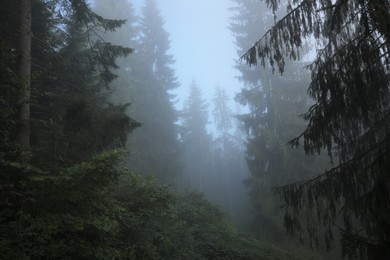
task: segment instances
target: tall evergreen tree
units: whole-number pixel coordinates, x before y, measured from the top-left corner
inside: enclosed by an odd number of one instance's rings
[[[233,115],[228,106],[228,96],[223,88],[217,85],[213,101],[214,105],[213,111],[214,120],[216,131],[216,137],[214,141],[214,154],[214,165],[215,171],[219,180],[223,180],[224,187],[223,191],[225,202],[230,213],[232,213],[232,192],[233,188],[232,186],[233,160],[236,164],[235,151],[236,149],[232,133],[232,126]],[[236,146],[240,148],[240,145]]]
[[[129,167],[139,173],[148,174],[158,174],[163,182],[172,182],[181,169],[177,159],[179,152],[178,130],[176,125],[178,118],[173,103],[175,98],[170,91],[174,90],[178,85],[172,65],[174,64],[173,57],[168,53],[169,49],[169,36],[163,27],[164,22],[155,0],[146,0],[143,6],[140,21],[140,34],[138,43],[135,47],[137,51],[134,55],[137,62],[134,67],[131,67],[131,71],[136,77],[132,102],[134,117],[141,122],[142,126],[130,139],[129,145],[132,150],[130,157],[130,162]]]
[[[241,92],[237,95],[236,100],[249,108],[249,113],[238,116],[248,133],[247,154],[246,159],[251,176],[247,181],[254,210],[256,232],[265,239],[271,239],[277,243],[285,242],[283,234],[283,227],[278,220],[281,214],[276,199],[272,195],[272,186],[281,185],[305,177],[310,176],[315,165],[313,161],[305,157],[302,152],[289,149],[287,142],[304,127],[304,122],[296,116],[304,111],[305,107],[309,102],[304,91],[308,82],[308,74],[298,73],[305,64],[301,63],[290,63],[285,66],[289,68],[282,79],[272,75],[272,68],[270,64],[266,64],[264,69],[257,67],[249,67],[238,59],[236,67],[240,72],[240,79],[244,86]],[[266,4],[258,1],[244,1],[236,0],[236,6],[233,10],[235,15],[232,19],[230,27],[236,38],[237,52],[241,56],[256,39],[261,32],[260,27],[265,29],[273,23],[273,14],[266,8]]]
[[[235,127],[233,123],[238,123],[229,106],[229,97],[224,89],[217,85],[213,101],[214,105],[213,109],[214,123],[216,132],[213,142],[213,174],[208,175],[208,188],[205,193],[209,197],[214,199],[224,207],[230,214],[235,223],[242,228],[248,228],[249,216],[249,204],[248,191],[244,185],[243,181],[249,177],[249,173],[245,163],[244,154],[245,152],[244,141],[241,137],[241,130]]]
[[[293,57],[301,47],[305,38],[313,37],[321,48],[316,51],[316,60],[310,65],[311,75],[311,82],[308,92],[316,102],[304,116],[309,122],[307,129],[297,138],[290,143],[297,146],[302,138],[305,152],[312,155],[325,147],[331,156],[337,156],[339,162],[337,166],[313,179],[275,189],[287,203],[285,222],[288,231],[301,233],[304,229],[298,214],[305,212],[308,230],[312,242],[317,243],[320,239],[317,227],[322,226],[326,231],[324,239],[325,243],[329,248],[333,238],[333,229],[336,225],[342,233],[343,255],[355,259],[386,259],[390,257],[389,244],[390,225],[388,220],[390,215],[389,160],[389,98],[390,90],[389,86],[390,12],[390,2],[386,0],[340,1],[290,1],[287,5],[287,14],[272,27],[243,57],[249,64],[256,64],[259,59],[263,65],[267,60],[282,73],[284,71],[285,57]],[[279,7],[280,1],[272,0],[267,3],[275,12]]]
[[[136,125],[124,113],[125,107],[111,105],[109,101],[110,83],[117,76],[111,71],[117,68],[116,58],[128,55],[132,49],[118,46],[104,41],[96,35],[96,31],[101,29],[111,31],[124,23],[121,21],[104,19],[91,11],[85,2],[76,1],[52,6],[52,18],[58,20],[59,24],[52,26],[60,26],[61,30],[57,31],[55,41],[47,41],[37,35],[37,44],[50,54],[47,54],[37,51],[36,63],[39,71],[47,64],[52,65],[52,76],[50,73],[42,74],[41,78],[36,79],[36,90],[33,98],[36,100],[32,112],[36,118],[32,126],[34,128],[32,137],[38,148],[44,145],[45,149],[39,149],[36,153],[39,158],[46,157],[53,166],[60,165],[67,165],[82,161],[109,148],[120,147],[125,142],[128,130]]]
[[[182,128],[181,137],[184,151],[182,156],[184,164],[183,177],[184,181],[183,186],[200,191],[204,191],[203,187],[206,176],[211,173],[211,137],[207,132],[208,117],[207,102],[202,98],[202,93],[194,79],[190,86],[189,96],[185,102],[181,122],[182,120]]]
[[[224,89],[219,86],[217,86],[215,90],[214,102],[214,106],[213,113],[216,129],[218,133],[218,141],[220,141],[222,150],[223,151],[228,149],[228,145],[229,139],[233,125],[232,126],[233,115],[228,105],[229,98]]]
[[[31,86],[31,99],[25,101],[31,104],[30,120],[31,124],[31,154],[28,164],[17,160],[22,151],[12,142],[18,139],[14,135],[19,105],[19,91],[14,90],[20,83],[17,65],[19,57],[18,36],[19,1],[7,1],[3,4],[8,7],[1,10],[1,35],[6,35],[1,41],[1,56],[6,58],[1,60],[1,74],[8,77],[1,80],[1,90],[6,96],[1,98],[1,114],[6,116],[2,120],[0,161],[2,172],[0,176],[0,241],[0,254],[4,259],[103,258],[115,251],[110,243],[102,242],[106,236],[110,236],[114,233],[115,225],[105,226],[117,207],[108,191],[118,174],[113,159],[119,156],[117,152],[108,153],[92,159],[92,157],[108,149],[121,147],[125,140],[128,131],[135,126],[123,112],[121,107],[110,105],[107,101],[106,89],[110,81],[114,76],[109,69],[116,67],[115,57],[129,54],[131,50],[97,40],[91,42],[92,37],[87,37],[97,29],[112,30],[124,22],[104,19],[93,13],[85,1],[59,2],[48,2],[37,0],[32,0]]]

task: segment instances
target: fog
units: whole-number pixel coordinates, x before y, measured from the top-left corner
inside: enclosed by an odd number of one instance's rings
[[[161,172],[161,165],[151,167],[144,166],[150,164],[157,164],[159,160],[151,158],[144,158],[130,159],[140,166],[133,169],[144,173],[154,174],[170,183],[180,190],[188,189],[203,192],[207,198],[221,206],[240,227],[249,227],[249,213],[250,209],[248,191],[243,182],[250,176],[245,162],[245,136],[242,129],[238,127],[239,123],[235,116],[245,107],[240,107],[234,100],[235,95],[240,91],[241,86],[237,79],[237,72],[234,68],[235,62],[238,59],[233,36],[228,27],[230,18],[232,14],[228,9],[234,4],[230,1],[188,1],[170,0],[168,1],[156,1],[156,7],[160,13],[163,23],[158,25],[167,32],[167,38],[170,47],[166,49],[166,55],[171,56],[173,62],[169,65],[174,73],[176,87],[168,90],[171,97],[170,101],[178,116],[175,124],[179,124],[178,138],[181,145],[172,149],[179,149],[179,170],[168,169],[174,177],[167,176]],[[228,110],[223,111],[230,122],[228,129],[217,129],[215,118],[215,101],[217,89],[223,90],[224,97],[222,101]],[[112,6],[108,7],[101,3],[93,3],[100,15],[114,19],[129,19],[118,5],[124,1],[114,1]],[[122,88],[121,92],[113,99],[120,103],[131,102],[134,109],[147,107],[150,111],[157,109],[146,100],[143,105],[131,89],[127,91]],[[155,113],[135,113],[129,115],[144,125],[130,136],[129,149],[132,149],[132,138],[137,139],[144,132],[149,132],[147,139],[154,135],[153,130],[148,128],[148,122],[152,120],[146,117]],[[190,113],[203,113],[205,118],[204,124],[198,133],[183,133],[186,124],[193,128],[193,124],[198,124],[196,116]],[[191,107],[190,87],[195,84],[199,91],[199,102],[203,103],[199,111],[188,111],[197,108]],[[122,34],[129,34],[121,29],[107,37],[107,41],[119,40],[118,44],[124,44]],[[134,15],[142,16],[144,1],[133,1]],[[115,84],[128,84],[122,75]],[[138,55],[137,47],[127,44],[135,49],[134,56]],[[165,138],[171,138],[168,133]],[[127,58],[131,61],[132,57]],[[143,166],[140,160],[144,162]]]
[[[247,232],[268,243],[292,249],[296,242],[285,235],[282,223],[282,204],[272,192],[273,187],[288,184],[306,177],[311,177],[328,166],[328,160],[323,157],[306,157],[301,149],[293,149],[286,143],[301,133],[306,124],[299,115],[305,113],[312,102],[306,92],[309,82],[309,73],[303,68],[314,51],[307,46],[301,51],[305,61],[288,60],[284,75],[275,74],[269,63],[264,66],[250,66],[239,58],[273,25],[275,16],[262,2],[250,1],[216,1],[196,0],[133,1],[117,0],[108,5],[103,1],[96,1],[92,3],[98,14],[113,19],[128,19],[127,23],[117,31],[101,35],[106,41],[127,46],[135,50],[132,54],[119,62],[120,67],[115,73],[119,76],[113,83],[113,103],[132,103],[127,111],[128,115],[142,124],[128,138],[127,147],[129,154],[126,160],[130,170],[142,176],[155,176],[160,183],[170,185],[173,192],[195,191],[203,194],[207,199],[221,207],[236,226],[243,232]]]
[[[237,59],[236,51],[234,47],[234,39],[228,28],[231,12],[227,9],[234,4],[229,0],[215,1],[209,1],[205,0],[193,1],[168,0],[158,2],[165,20],[165,29],[169,32],[171,41],[171,47],[170,51],[175,57],[175,65],[176,73],[181,84],[180,88],[178,91],[180,103],[184,101],[183,97],[188,93],[189,85],[195,78],[206,99],[210,102],[214,93],[215,86],[219,85],[225,89],[231,98],[240,90],[240,85],[236,78],[237,72],[233,67],[235,58]]]
[[[199,88],[208,107],[208,123],[207,128],[211,139],[217,139],[219,134],[216,128],[213,113],[215,105],[212,101],[215,97],[217,87],[222,88],[228,96],[226,100],[230,110],[231,121],[236,124],[234,117],[238,112],[238,107],[234,100],[235,95],[240,91],[241,86],[236,77],[237,73],[234,67],[237,54],[234,44],[234,38],[228,27],[229,19],[233,14],[228,10],[234,3],[228,0],[216,1],[209,1],[205,0],[193,1],[167,0],[169,1],[157,1],[165,22],[164,27],[170,35],[171,46],[169,53],[173,55],[175,60],[174,66],[180,86],[174,93],[178,96],[175,106],[178,110],[184,109],[186,99],[190,96],[190,85],[195,83]],[[195,160],[187,159],[185,167],[190,168],[191,175],[200,175],[202,184],[195,185],[190,183],[189,187],[205,193],[208,198],[222,206],[240,226],[248,228],[249,214],[249,202],[248,191],[244,186],[243,181],[250,176],[245,163],[244,135],[238,135],[233,147],[222,147],[233,151],[217,151],[212,152],[230,154],[233,158],[225,158],[218,162],[220,156],[216,155],[211,159],[207,152],[200,149],[191,155],[192,159],[199,153],[204,155],[204,159],[198,159],[203,166],[199,167],[197,171],[194,171],[193,160],[198,164]],[[228,131],[232,134],[240,130],[233,126]],[[210,158],[214,163],[207,162]],[[207,149],[207,143],[203,148]],[[196,143],[202,142],[198,139]]]
[[[199,259],[390,259],[390,157],[390,9],[389,0],[363,0],[359,1],[259,0],[2,0],[0,12],[0,259]]]

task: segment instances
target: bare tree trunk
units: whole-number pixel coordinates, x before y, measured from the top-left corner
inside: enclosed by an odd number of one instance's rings
[[[19,99],[18,101],[19,109],[18,114],[19,124],[19,128],[17,134],[17,140],[24,150],[29,150],[30,146],[30,100],[31,90],[30,86],[31,76],[31,45],[32,31],[31,26],[32,22],[31,17],[31,0],[19,0],[20,5],[19,36],[19,47],[20,57],[19,64],[18,73],[20,80],[20,86],[21,86]]]

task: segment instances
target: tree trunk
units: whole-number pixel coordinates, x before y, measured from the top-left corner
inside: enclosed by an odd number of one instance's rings
[[[17,140],[24,150],[29,150],[30,146],[30,98],[31,90],[30,86],[31,76],[31,45],[32,31],[31,26],[32,22],[31,17],[31,0],[20,0],[19,41],[19,50],[20,58],[19,63],[18,74],[20,81],[20,91],[18,103],[19,107],[18,114],[19,126],[17,134]]]

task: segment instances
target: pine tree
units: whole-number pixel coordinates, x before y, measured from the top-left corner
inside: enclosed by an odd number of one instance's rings
[[[134,8],[131,2],[126,0],[118,0],[112,1],[96,0],[95,2],[94,11],[100,15],[108,18],[126,20],[125,24],[113,32],[100,33],[100,35],[104,40],[113,44],[131,48],[135,48],[137,44],[137,37],[139,36],[138,17],[136,16]],[[110,83],[112,92],[111,97],[112,102],[119,104],[128,104],[136,97],[133,97],[134,87],[137,81],[134,69],[138,63],[136,55],[134,55],[117,59],[118,69],[112,71],[119,76]],[[132,107],[130,103],[128,110],[129,116],[133,112],[131,111]]]
[[[42,73],[41,77],[36,80],[37,86],[33,97],[36,102],[32,110],[35,117],[33,125],[32,142],[38,147],[47,147],[36,151],[37,158],[47,158],[47,163],[52,163],[54,168],[58,165],[70,165],[76,162],[80,162],[109,148],[119,147],[123,145],[129,130],[136,126],[135,121],[129,119],[124,113],[125,107],[112,105],[109,101],[110,84],[117,76],[111,71],[117,68],[116,59],[130,54],[132,50],[105,42],[95,33],[99,30],[113,30],[125,21],[121,21],[104,19],[91,11],[86,3],[77,1],[71,3],[66,2],[59,8],[52,10],[52,19],[56,19],[60,23],[51,26],[59,26],[64,29],[56,33],[54,41],[46,41],[45,37],[54,37],[54,35],[37,35],[37,42],[47,53],[37,52],[37,73],[45,69],[47,63],[53,68],[50,73]],[[66,12],[66,16],[57,12]]]
[[[303,113],[305,108],[309,101],[305,94],[305,89],[308,83],[308,74],[300,73],[305,63],[286,63],[286,72],[282,78],[272,75],[272,69],[271,64],[266,64],[264,68],[254,66],[250,67],[238,60],[236,67],[240,72],[240,79],[244,86],[240,93],[236,96],[236,100],[249,108],[249,113],[238,116],[248,133],[248,140],[246,152],[246,159],[251,176],[246,182],[250,190],[250,195],[254,211],[256,232],[265,239],[271,239],[278,243],[286,242],[283,235],[282,226],[279,221],[281,212],[278,208],[278,203],[272,195],[272,187],[311,176],[319,161],[314,162],[313,159],[306,158],[302,152],[289,149],[287,142],[304,127],[304,121],[298,118],[298,114]],[[236,7],[232,9],[235,13],[230,27],[236,38],[237,51],[240,56],[258,37],[259,27],[266,28],[272,24],[273,12],[267,11],[266,4],[258,1],[236,1]]]
[[[23,154],[14,135],[19,105],[19,92],[14,90],[19,84],[17,45],[19,8],[18,1],[5,1],[6,9],[1,9],[1,34],[6,36],[1,40],[1,56],[6,58],[1,60],[1,74],[6,76],[1,82],[1,91],[5,96],[1,103],[1,114],[6,116],[2,125],[1,138],[0,163],[2,171],[0,178],[0,201],[2,210],[0,212],[0,255],[6,259],[51,259],[55,258],[92,259],[106,258],[117,251],[104,239],[113,237],[116,228],[113,214],[118,210],[119,206],[108,191],[120,173],[116,168],[115,161],[120,154],[116,151],[96,155],[108,149],[119,148],[124,144],[128,132],[135,126],[130,118],[123,113],[123,108],[111,105],[107,100],[107,90],[109,83],[115,76],[110,70],[116,67],[115,59],[120,56],[129,54],[131,50],[97,40],[92,36],[97,29],[112,30],[124,22],[113,20],[107,20],[93,13],[84,1],[48,2],[33,0],[32,5],[31,81],[30,116],[31,127],[30,144],[31,149],[28,164],[17,159]]]
[[[181,121],[182,126],[181,137],[183,145],[183,155],[182,155],[184,167],[183,176],[183,185],[199,191],[203,191],[204,181],[205,177],[211,172],[211,167],[210,163],[211,157],[211,138],[207,131],[208,117],[207,102],[202,98],[202,93],[194,79],[190,86],[189,95],[184,105]]]
[[[168,53],[169,49],[169,36],[163,27],[164,22],[155,0],[147,0],[143,6],[139,25],[140,33],[138,44],[135,47],[137,51],[134,56],[137,62],[134,67],[131,67],[131,74],[136,76],[135,81],[132,104],[134,116],[143,126],[131,136],[129,144],[131,150],[129,167],[138,173],[147,174],[157,174],[163,182],[172,182],[177,176],[180,170],[180,166],[177,160],[179,152],[178,130],[176,125],[178,118],[173,103],[175,98],[170,91],[178,87],[178,83],[175,76],[172,66],[174,63],[173,57]]]
[[[232,126],[233,115],[228,105],[228,100],[229,98],[224,89],[219,86],[217,86],[215,90],[214,100],[214,107],[213,112],[216,129],[218,133],[219,138],[218,138],[221,144],[222,151],[228,150],[228,144],[231,133],[230,133],[232,129],[233,125]]]
[[[287,6],[287,14],[274,25],[243,57],[249,64],[256,64],[258,60],[264,65],[267,60],[283,74],[286,57],[298,58],[297,54],[306,38],[312,37],[320,48],[316,52],[316,58],[309,68],[311,72],[311,82],[308,92],[315,102],[304,117],[310,123],[300,136],[292,140],[291,144],[297,146],[302,138],[304,150],[309,154],[317,153],[326,148],[330,156],[338,158],[338,165],[313,179],[275,189],[283,198],[287,205],[286,209],[285,224],[289,232],[303,232],[305,225],[314,244],[320,240],[318,227],[322,226],[326,231],[324,239],[325,243],[329,248],[334,238],[333,233],[336,225],[342,234],[343,255],[355,259],[386,259],[390,257],[389,244],[390,225],[388,220],[390,215],[389,163],[389,94],[390,4],[388,0],[338,1],[311,1],[303,0],[289,2]],[[279,1],[269,0],[268,4],[275,12],[279,6]],[[306,225],[298,218],[301,213],[306,215]]]
[[[214,124],[216,132],[213,142],[213,168],[214,172],[208,176],[208,188],[205,193],[210,198],[212,198],[224,207],[231,215],[236,224],[243,228],[247,228],[249,220],[249,205],[248,191],[244,185],[243,181],[249,177],[248,170],[246,166],[244,157],[245,149],[244,141],[241,137],[241,130],[234,127],[233,123],[237,123],[237,119],[234,116],[229,105],[229,97],[223,87],[216,86],[213,102],[214,106],[213,108]]]

